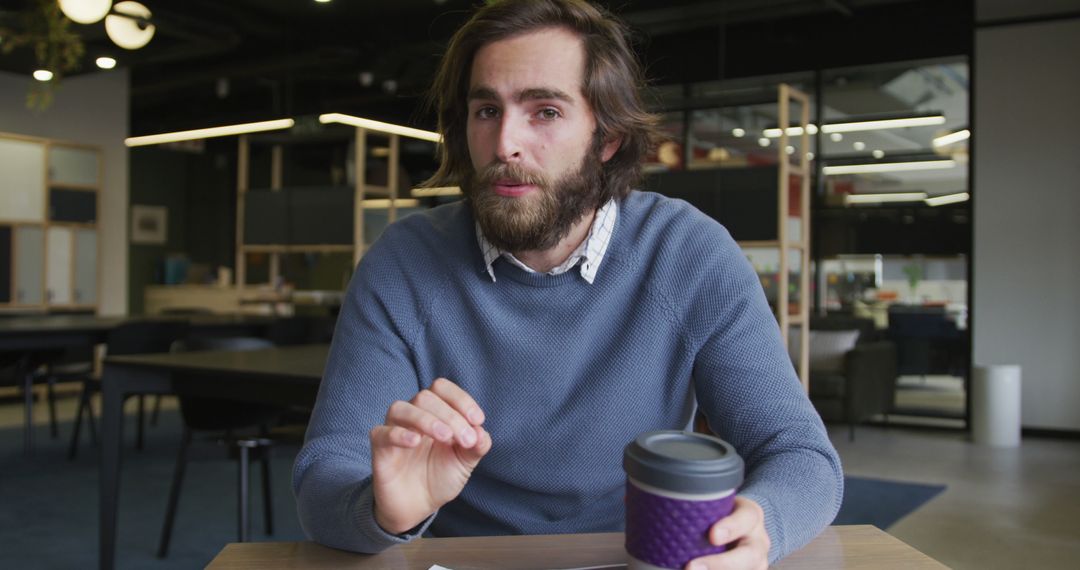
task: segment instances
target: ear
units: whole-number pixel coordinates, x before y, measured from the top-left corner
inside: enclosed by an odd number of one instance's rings
[[[620,147],[623,141],[623,137],[619,136],[605,142],[601,154],[601,162],[606,162],[611,159]]]

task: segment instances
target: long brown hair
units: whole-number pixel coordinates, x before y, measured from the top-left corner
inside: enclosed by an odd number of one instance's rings
[[[594,140],[606,141],[621,139],[620,149],[603,166],[604,183],[614,196],[623,197],[640,181],[643,160],[659,139],[656,116],[647,111],[642,100],[644,76],[628,42],[628,28],[607,12],[582,0],[500,0],[481,8],[452,38],[434,81],[429,97],[429,105],[437,111],[439,132],[444,136],[439,151],[441,165],[425,186],[450,186],[462,184],[473,170],[468,151],[466,132],[468,113],[467,95],[474,56],[480,48],[490,43],[546,27],[563,27],[579,35],[583,39],[586,59],[582,90],[593,111],[597,125]]]

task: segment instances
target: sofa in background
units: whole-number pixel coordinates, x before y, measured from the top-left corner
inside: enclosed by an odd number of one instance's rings
[[[886,415],[892,410],[897,380],[897,349],[895,343],[885,339],[875,328],[872,320],[842,315],[835,315],[811,317],[809,347],[809,397],[825,422],[843,422],[849,425],[849,439],[854,440],[855,426],[879,414]],[[793,329],[791,349],[793,360],[798,361],[798,331]]]

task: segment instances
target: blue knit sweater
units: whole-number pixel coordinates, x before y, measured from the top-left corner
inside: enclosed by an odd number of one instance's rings
[[[389,227],[363,258],[349,287],[304,445],[295,462],[294,485],[302,527],[313,540],[341,549],[375,552],[425,533],[433,536],[580,533],[622,530],[624,518],[622,448],[640,432],[686,427],[697,401],[715,433],[735,446],[746,462],[747,477],[740,493],[763,506],[774,561],[807,543],[832,521],[840,505],[843,481],[840,463],[819,418],[799,384],[756,275],[724,227],[684,202],[636,191],[622,201],[612,242],[592,285],[575,270],[556,276],[527,273],[500,258],[494,264],[496,282],[486,274],[468,205],[458,202],[407,217]],[[408,399],[442,375],[469,392],[486,413],[485,427],[494,443],[460,495],[409,536],[389,535],[373,521],[369,429],[382,422],[392,401]]]

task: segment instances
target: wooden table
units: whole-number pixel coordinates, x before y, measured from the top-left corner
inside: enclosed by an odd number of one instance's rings
[[[348,569],[359,570],[406,569],[426,570],[436,563],[454,570],[489,569],[514,570],[588,568],[624,568],[623,533],[419,539],[411,543],[389,549],[377,555],[362,555],[332,549],[310,542],[265,542],[228,544],[207,567],[213,570],[282,569]],[[903,542],[872,526],[831,526],[811,543],[773,567],[782,570],[887,569],[941,569],[946,567]]]
[[[187,321],[195,334],[215,336],[260,336],[273,319],[265,316],[230,315],[209,314],[205,315],[136,317],[85,315],[38,315],[13,317],[0,319],[0,354],[5,362],[16,363],[15,375],[23,384],[25,401],[24,410],[24,453],[30,455],[33,448],[33,411],[32,400],[33,370],[39,365],[43,355],[63,349],[89,347],[105,342],[109,332],[123,323],[146,319]]]
[[[285,347],[251,351],[215,351],[106,357],[102,381],[102,438],[100,466],[99,567],[110,570],[114,567],[120,478],[123,405],[128,397],[138,394],[184,394],[281,405],[310,405],[314,403],[329,349],[329,344]]]

